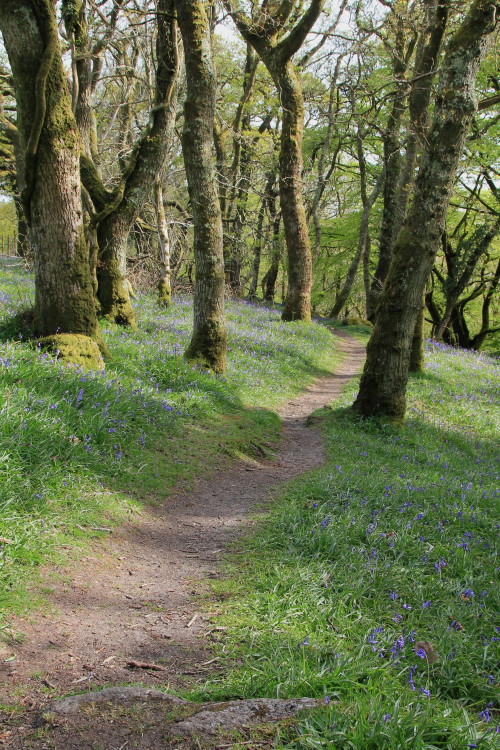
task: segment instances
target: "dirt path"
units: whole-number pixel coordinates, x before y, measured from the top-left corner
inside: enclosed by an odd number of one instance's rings
[[[333,400],[347,380],[359,371],[364,357],[364,347],[348,336],[340,334],[339,344],[345,355],[336,374],[317,381],[302,395],[284,405],[279,412],[283,422],[283,438],[273,461],[241,463],[215,472],[209,479],[201,479],[192,492],[167,499],[160,508],[149,510],[115,530],[109,538],[98,543],[93,556],[78,561],[71,570],[58,571],[47,581],[50,612],[32,614],[17,624],[26,637],[22,644],[7,648],[16,658],[12,661],[0,661],[0,703],[22,699],[28,708],[44,703],[50,696],[93,689],[99,686],[135,681],[145,685],[180,685],[191,677],[201,678],[214,669],[209,649],[212,628],[203,615],[197,613],[196,596],[204,592],[203,578],[217,577],[217,562],[223,550],[238,532],[251,508],[269,497],[269,490],[323,463],[322,442],[318,431],[306,426],[306,416]],[[131,661],[158,665],[162,671],[127,666]]]

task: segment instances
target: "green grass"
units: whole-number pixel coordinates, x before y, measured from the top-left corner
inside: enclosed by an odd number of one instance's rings
[[[498,747],[499,724],[498,679],[500,632],[500,606],[498,542],[498,396],[500,381],[497,362],[487,357],[433,345],[427,347],[427,373],[410,381],[407,424],[399,431],[375,421],[360,421],[346,408],[352,401],[356,384],[348,390],[335,410],[322,421],[329,455],[326,467],[292,482],[258,529],[237,551],[226,578],[214,585],[221,601],[219,623],[227,627],[220,645],[220,658],[227,658],[227,671],[191,695],[201,700],[256,696],[313,697],[325,699],[325,708],[300,722],[296,730],[282,734],[275,747],[297,750],[320,748],[342,750]],[[426,655],[426,649],[439,655],[434,664]],[[416,642],[429,643],[417,654]]]
[[[7,238],[9,238],[11,242],[11,252],[14,252],[13,243],[13,239],[17,229],[17,220],[15,208],[13,199],[8,201],[2,200],[0,203],[0,238],[3,238],[4,242],[4,250],[7,251]]]
[[[33,303],[33,278],[21,269],[3,268],[0,295],[0,427],[0,609],[5,619],[10,611],[28,606],[36,595],[36,572],[39,564],[70,555],[100,531],[92,527],[107,526],[140,509],[142,502],[161,502],[179,482],[189,483],[199,472],[206,472],[230,456],[253,453],[255,445],[271,446],[278,436],[279,421],[272,408],[298,392],[313,378],[332,366],[338,355],[330,333],[316,324],[283,324],[275,311],[237,303],[228,304],[229,356],[227,377],[215,377],[190,367],[181,356],[190,338],[192,309],[188,300],[178,299],[168,311],[159,311],[153,297],[143,296],[138,303],[139,331],[135,333],[110,325],[103,326],[103,336],[114,358],[103,372],[84,372],[37,351],[18,334],[19,312]]]

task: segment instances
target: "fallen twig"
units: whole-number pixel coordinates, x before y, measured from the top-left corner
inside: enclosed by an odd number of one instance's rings
[[[187,623],[186,627],[189,628],[194,624],[197,619],[199,615],[198,613],[195,613],[188,623]]]
[[[202,663],[201,667],[202,666],[206,666],[218,661],[219,659],[219,657],[216,657],[206,662]]]

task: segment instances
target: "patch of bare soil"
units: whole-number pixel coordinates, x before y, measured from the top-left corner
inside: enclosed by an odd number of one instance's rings
[[[217,562],[227,545],[237,536],[251,509],[269,499],[271,490],[323,463],[323,447],[319,432],[306,425],[308,414],[336,399],[343,385],[360,370],[364,357],[364,346],[341,332],[337,341],[345,355],[336,373],[316,381],[308,390],[278,410],[283,423],[283,436],[273,460],[242,461],[230,467],[215,468],[208,480],[201,477],[193,491],[168,496],[160,507],[150,508],[118,528],[106,539],[95,544],[93,555],[77,561],[72,569],[58,570],[50,580],[49,611],[34,613],[15,624],[24,635],[23,642],[8,649],[16,658],[8,662],[0,655],[0,703],[25,707],[25,718],[22,722],[5,712],[0,717],[6,729],[0,729],[0,747],[25,748],[103,748],[111,750],[128,747],[183,748],[182,744],[163,744],[158,736],[132,744],[122,734],[113,739],[112,724],[92,719],[89,732],[79,734],[75,726],[68,732],[63,719],[61,732],[42,733],[38,740],[28,722],[55,696],[98,689],[103,686],[130,683],[150,687],[175,688],[196,680],[202,681],[218,667],[210,647],[213,640],[222,637],[199,600],[207,588],[205,581],[218,576]],[[116,731],[121,721],[116,717]]]

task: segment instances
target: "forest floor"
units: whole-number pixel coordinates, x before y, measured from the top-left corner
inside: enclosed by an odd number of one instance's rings
[[[134,684],[176,691],[205,679],[218,668],[210,645],[222,635],[212,623],[218,604],[209,591],[209,580],[219,576],[218,562],[230,543],[251,523],[252,517],[286,481],[323,464],[323,447],[320,432],[308,426],[307,416],[337,398],[344,384],[360,370],[364,357],[364,346],[343,332],[336,331],[344,356],[335,374],[319,379],[300,396],[284,404],[278,411],[283,424],[281,441],[272,459],[262,453],[262,460],[247,459],[236,464],[214,467],[208,478],[200,478],[193,490],[176,492],[113,530],[107,538],[95,541],[91,554],[69,566],[45,570],[43,592],[47,603],[44,609],[19,619],[15,624],[23,639],[4,647],[3,671],[0,703],[14,707],[0,735],[0,746],[16,748],[106,748],[112,750],[129,746],[122,728],[115,740],[112,727],[104,728],[102,722],[87,719],[87,726],[78,731],[56,726],[48,733],[33,728],[33,722],[45,705],[56,696],[93,690],[112,685]],[[129,747],[161,747],[143,733]]]

